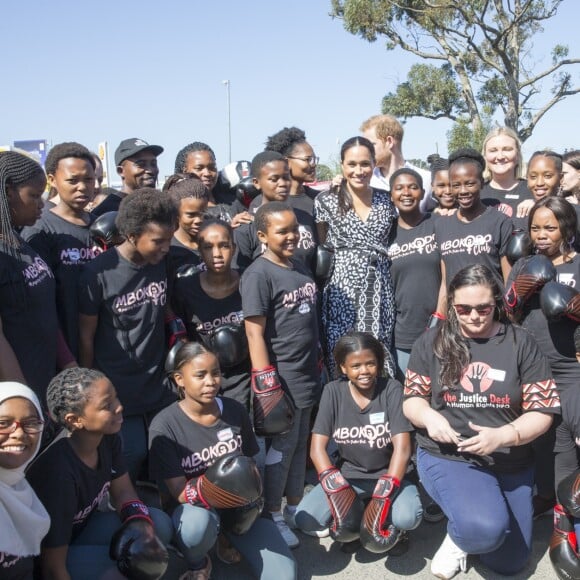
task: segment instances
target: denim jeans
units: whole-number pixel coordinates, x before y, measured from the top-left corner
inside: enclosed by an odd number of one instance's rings
[[[79,536],[68,547],[66,565],[72,580],[99,580],[106,571],[116,567],[115,562],[109,558],[109,547],[112,536],[118,530],[121,525],[120,519],[116,513],[95,511],[91,514],[85,527]],[[154,524],[156,534],[165,546],[169,544],[173,536],[173,528],[170,517],[159,509],[149,508],[151,518]]]
[[[258,518],[248,532],[243,535],[226,534],[231,543],[242,555],[252,570],[256,578],[263,580],[295,580],[297,573],[296,564],[290,550],[284,541],[273,521],[263,518]],[[181,504],[174,512],[172,518],[176,533],[177,546],[184,555],[190,566],[195,567],[200,563],[216,541],[219,530],[219,516],[215,511],[187,504]]]
[[[319,483],[303,499],[297,508],[295,516],[295,521],[298,528],[307,532],[319,531],[328,527],[331,520],[331,512],[326,495]],[[404,480],[401,487],[391,506],[391,516],[393,524],[400,529],[405,530],[416,529],[422,520],[422,506],[416,486]],[[376,479],[352,479],[348,481],[360,497],[365,500],[370,498],[376,484]]]
[[[513,575],[525,567],[531,554],[533,514],[532,495],[534,480],[534,470],[532,466],[514,473],[499,473],[464,462],[451,460],[430,454],[419,447],[417,454],[417,465],[421,481],[428,493],[440,506],[448,519],[447,532],[458,547],[469,554],[479,554],[482,562],[490,569],[504,575]]]

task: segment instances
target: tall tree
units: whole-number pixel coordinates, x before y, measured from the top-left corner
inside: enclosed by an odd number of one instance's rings
[[[569,58],[568,46],[557,44],[551,49],[551,65],[537,71],[537,61],[542,56],[534,53],[534,35],[543,30],[543,24],[554,16],[563,0],[332,0],[332,16],[341,18],[347,31],[371,42],[386,36],[388,51],[399,47],[415,55],[438,64],[417,64],[411,67],[408,79],[383,98],[383,110],[400,117],[448,118],[459,124],[459,130],[467,125],[474,136],[484,132],[486,120],[503,112],[503,123],[517,131],[522,141],[526,140],[547,111],[567,97],[580,92],[572,78],[573,66],[580,64],[580,58]],[[547,84],[550,88],[547,97],[545,89]]]

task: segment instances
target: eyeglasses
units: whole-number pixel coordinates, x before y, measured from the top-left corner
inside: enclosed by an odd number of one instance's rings
[[[30,434],[34,434],[39,433],[43,430],[44,422],[36,419],[32,419],[21,422],[13,420],[0,420],[0,434],[10,434],[14,433],[19,426],[26,433]]]
[[[300,157],[292,156],[286,156],[290,159],[295,159],[303,161],[311,165],[317,165],[319,161],[319,157],[317,156]]]
[[[495,304],[483,304],[475,306],[468,305],[462,304],[453,304],[457,314],[461,316],[470,315],[473,310],[476,310],[477,314],[481,316],[486,316],[490,314],[495,308]]]

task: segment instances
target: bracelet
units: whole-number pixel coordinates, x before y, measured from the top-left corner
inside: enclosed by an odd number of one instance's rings
[[[521,434],[518,428],[514,423],[511,422],[507,424],[507,425],[513,428],[516,434],[516,438],[515,445],[513,446],[517,446],[520,444],[521,440]]]

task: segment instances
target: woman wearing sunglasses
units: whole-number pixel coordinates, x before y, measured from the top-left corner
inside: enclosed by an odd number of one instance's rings
[[[534,478],[533,456],[530,443],[550,427],[553,413],[559,412],[560,403],[549,365],[531,336],[521,328],[510,323],[504,313],[501,288],[494,273],[485,265],[477,264],[461,269],[451,281],[448,294],[447,318],[438,328],[427,331],[415,342],[406,373],[403,412],[417,429],[417,462],[420,478],[429,495],[440,505],[448,520],[447,535],[432,561],[431,572],[439,578],[452,578],[460,569],[465,570],[467,554],[477,554],[487,567],[500,574],[511,575],[525,567],[531,552],[532,528],[532,494]]]

